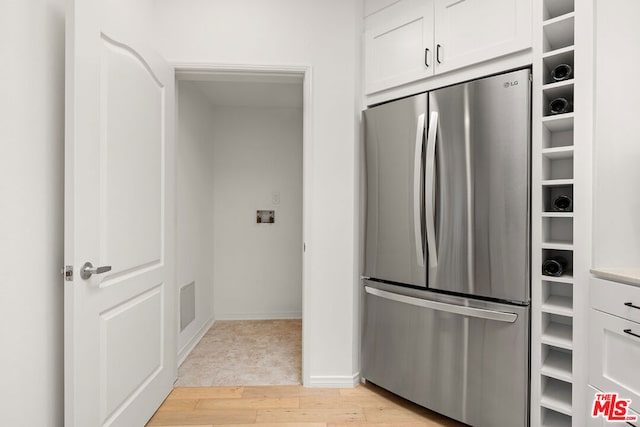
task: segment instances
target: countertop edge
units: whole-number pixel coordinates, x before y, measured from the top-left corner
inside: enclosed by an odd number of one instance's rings
[[[590,270],[592,275],[598,278],[622,283],[635,286],[640,286],[640,268],[595,268]]]

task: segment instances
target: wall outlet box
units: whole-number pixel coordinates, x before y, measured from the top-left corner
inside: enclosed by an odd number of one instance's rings
[[[256,218],[256,222],[259,224],[264,223],[274,223],[275,221],[275,211],[273,210],[257,210]]]

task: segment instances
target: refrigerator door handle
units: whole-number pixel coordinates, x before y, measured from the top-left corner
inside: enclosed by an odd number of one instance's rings
[[[426,178],[425,195],[425,208],[427,244],[429,256],[429,264],[430,268],[436,268],[438,263],[435,233],[435,149],[436,143],[439,113],[435,111],[431,113],[430,118],[427,142],[425,180]]]
[[[518,315],[514,313],[477,308],[428,300],[393,293],[367,286],[365,286],[365,291],[369,294],[390,300],[429,309],[437,310],[465,316],[503,322],[509,323],[513,323],[517,320]]]
[[[425,113],[418,115],[415,147],[414,162],[413,202],[414,213],[413,211],[415,242],[417,261],[419,267],[424,267],[424,245],[422,232],[421,195],[421,183],[422,155],[424,140],[424,135]]]

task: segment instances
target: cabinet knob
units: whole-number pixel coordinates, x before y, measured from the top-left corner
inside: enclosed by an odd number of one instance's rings
[[[439,44],[437,44],[436,51],[436,60],[438,64],[441,64],[440,55],[440,51],[442,46]]]
[[[427,48],[425,48],[424,59],[424,63],[427,68],[429,68],[428,59],[429,49]]]

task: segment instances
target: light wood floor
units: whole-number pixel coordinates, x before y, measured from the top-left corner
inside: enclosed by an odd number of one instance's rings
[[[367,384],[355,388],[341,389],[305,388],[301,386],[266,386],[175,388],[147,425],[180,427],[189,426],[207,427],[218,426],[236,427],[251,426],[274,427],[351,427],[366,426],[389,427],[416,427],[420,426],[437,427],[455,427],[463,425],[411,403],[373,385]]]

